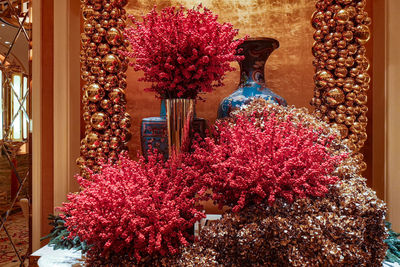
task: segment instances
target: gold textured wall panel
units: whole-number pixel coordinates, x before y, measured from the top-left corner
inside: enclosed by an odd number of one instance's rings
[[[253,37],[271,37],[280,41],[280,48],[273,53],[267,62],[266,71],[267,84],[272,90],[286,99],[290,105],[295,105],[299,107],[310,107],[309,102],[313,94],[313,78],[314,70],[312,64],[313,57],[311,53],[313,29],[310,24],[310,18],[315,8],[314,1],[306,0],[255,0],[251,1],[239,0],[213,0],[193,1],[185,0],[181,1],[169,0],[160,1],[138,0],[129,0],[126,8],[128,13],[137,16],[145,14],[155,5],[160,9],[169,6],[177,6],[181,4],[189,8],[194,7],[200,3],[219,15],[219,22],[231,22],[239,30],[239,36],[249,35]],[[159,112],[159,102],[152,93],[144,92],[145,84],[136,80],[143,74],[130,68],[127,72],[128,79],[127,98],[128,105],[127,110],[132,116],[132,125],[131,129],[133,136],[129,144],[130,153],[135,156],[140,147],[140,122],[143,117],[158,116]],[[212,93],[205,95],[206,101],[197,103],[197,115],[207,119],[212,124],[215,120],[219,103],[226,96],[233,92],[239,83],[239,71],[227,74],[224,87],[218,88]]]

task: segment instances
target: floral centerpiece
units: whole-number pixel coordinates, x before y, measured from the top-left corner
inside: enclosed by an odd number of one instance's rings
[[[91,178],[87,179],[78,176],[78,181],[82,189],[79,193],[68,194],[68,202],[60,209],[65,215],[61,215],[70,233],[69,239],[73,239],[78,236],[81,240],[85,240],[89,246],[86,255],[90,266],[103,266],[107,264],[129,265],[142,263],[147,266],[148,261],[152,261],[166,255],[177,254],[182,246],[186,246],[193,241],[193,236],[190,231],[195,223],[205,216],[201,209],[196,207],[197,199],[205,192],[203,185],[197,177],[197,172],[191,170],[193,164],[176,164],[172,160],[162,161],[159,155],[152,154],[146,162],[142,157],[139,161],[133,161],[123,157],[114,165],[104,165],[101,173],[92,173]]]
[[[89,248],[87,255],[90,266],[103,266],[110,263],[119,266],[328,266],[378,266],[385,257],[386,247],[384,241],[386,234],[384,222],[386,206],[366,184],[365,179],[358,175],[359,163],[344,144],[336,130],[300,109],[255,103],[243,110],[234,113],[230,120],[217,122],[210,136],[192,144],[193,153],[183,154],[179,162],[170,159],[164,162],[156,155],[150,156],[148,161],[142,159],[137,162],[122,158],[114,166],[106,166],[89,180],[78,178],[83,190],[76,194],[70,194],[62,210],[67,216],[63,216],[71,238],[77,237],[86,241]],[[195,243],[189,231],[195,222],[204,217],[200,209],[196,209],[196,202],[210,198],[217,203],[230,207],[220,221],[202,229],[199,241]],[[214,192],[210,195],[206,194],[210,188]]]
[[[200,93],[211,92],[214,87],[222,86],[225,72],[236,70],[229,63],[243,58],[235,53],[237,48],[244,40],[235,38],[239,31],[229,23],[222,23],[217,22],[218,16],[200,5],[196,9],[190,9],[169,7],[162,10],[159,14],[155,8],[140,21],[131,15],[133,26],[127,28],[124,33],[130,44],[130,51],[121,53],[133,59],[132,66],[137,70],[144,71],[144,77],[140,78],[140,81],[151,82],[151,86],[145,89],[154,93],[161,98],[183,98],[196,99]]]
[[[244,40],[235,38],[238,33],[231,23],[221,23],[217,21],[218,17],[209,10],[200,5],[193,9],[169,7],[162,10],[158,13],[155,8],[140,21],[130,15],[133,25],[126,29],[124,34],[130,44],[131,50],[122,54],[133,59],[131,63],[137,71],[141,70],[145,75],[138,80],[152,83],[144,90],[155,92],[157,97],[165,99],[168,140],[168,151],[163,153],[173,156],[187,150],[191,140],[191,135],[195,113],[195,99],[200,98],[200,94],[210,92],[216,87],[222,86],[225,73],[235,69],[229,63],[243,58],[236,54],[236,49]],[[148,147],[142,131],[142,140],[143,154],[147,155]],[[147,119],[143,119],[142,128],[152,129]],[[155,123],[154,128],[160,128],[159,123]],[[152,146],[154,139],[153,135],[151,138]],[[163,147],[162,143],[159,147]]]

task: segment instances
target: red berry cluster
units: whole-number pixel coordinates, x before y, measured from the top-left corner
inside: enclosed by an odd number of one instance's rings
[[[68,201],[60,210],[69,216],[64,216],[71,237],[79,236],[81,240],[85,240],[92,247],[88,252],[89,258],[106,258],[112,255],[127,255],[138,261],[143,257],[177,253],[180,247],[187,244],[192,237],[188,232],[196,222],[205,216],[196,206],[196,195],[200,190],[201,185],[197,182],[196,175],[183,164],[178,165],[170,161],[164,163],[161,157],[152,155],[146,163],[142,158],[139,162],[121,158],[117,164],[110,166],[105,166],[101,173],[92,174],[91,179],[77,178],[83,190],[76,194],[69,194]]]
[[[170,7],[164,9],[159,13],[154,9],[148,14],[144,16],[142,23],[130,15],[134,26],[126,28],[124,35],[129,40],[131,47],[131,52],[121,52],[127,56],[135,59],[134,65],[135,69],[144,71],[144,77],[139,80],[153,83],[151,87],[146,89],[155,92],[160,98],[196,98],[199,93],[212,91],[213,87],[222,86],[225,72],[235,70],[230,66],[230,62],[242,59],[241,56],[236,55],[236,48],[242,43],[243,39],[233,40],[238,33],[231,24],[227,23],[220,24],[217,20],[218,17],[209,10],[200,5],[195,9],[189,9]]]
[[[213,194],[212,199],[222,205],[232,206],[234,211],[238,211],[248,204],[258,203],[266,199],[271,204],[279,197],[291,202],[296,198],[315,197],[323,197],[328,191],[328,185],[333,184],[338,181],[338,177],[330,175],[345,155],[334,155],[328,150],[334,137],[324,136],[321,130],[310,127],[297,122],[292,122],[289,117],[283,119],[274,114],[269,114],[265,111],[264,115],[260,115],[247,117],[242,115],[236,116],[234,125],[227,121],[216,122],[214,138],[206,138],[203,143],[195,144],[196,149],[192,156],[197,164],[201,166],[201,178],[206,185],[212,189]]]

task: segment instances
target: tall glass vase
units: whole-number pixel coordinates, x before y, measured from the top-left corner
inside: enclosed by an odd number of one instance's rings
[[[166,116],[167,122],[168,144],[168,149],[170,157],[175,158],[183,152],[189,151],[190,147],[193,130],[193,123],[195,111],[195,99],[166,99]]]
[[[165,160],[169,158],[168,138],[168,134],[166,114],[166,110],[165,99],[161,100],[160,116],[156,117],[151,117],[143,118],[141,124],[141,144],[143,156],[147,158],[150,152],[155,149],[160,153],[164,155]],[[207,127],[207,123],[205,119],[197,117],[194,113],[193,131],[203,137],[205,136],[205,131]]]
[[[277,40],[270,38],[250,38],[237,48],[242,50],[241,54],[245,57],[243,61],[239,62],[241,76],[239,85],[237,90],[223,100],[220,105],[218,111],[218,118],[223,118],[228,116],[232,110],[248,103],[254,98],[262,98],[272,103],[286,106],[287,104],[285,99],[271,91],[265,84],[264,66],[268,58],[273,51],[279,47],[279,43]]]

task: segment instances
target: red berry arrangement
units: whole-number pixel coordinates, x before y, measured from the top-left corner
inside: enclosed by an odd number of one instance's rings
[[[196,175],[182,163],[178,165],[170,161],[163,162],[161,156],[149,156],[148,163],[143,160],[134,161],[124,158],[120,158],[119,162],[114,165],[104,166],[103,170],[99,173],[92,174],[91,179],[78,178],[82,191],[68,196],[69,202],[63,204],[61,211],[69,216],[64,216],[71,237],[79,236],[80,240],[85,240],[90,247],[87,256],[91,258],[101,258],[105,264],[108,258],[115,256],[128,257],[128,261],[137,262],[146,257],[154,257],[177,253],[182,245],[187,245],[193,237],[187,231],[193,227],[194,223],[205,216],[200,210],[196,208],[196,196],[202,185],[197,182]]]
[[[233,211],[237,212],[247,205],[261,202],[267,200],[271,206],[277,198],[282,198],[291,203],[295,198],[322,197],[328,192],[328,186],[337,182],[339,178],[331,174],[346,155],[333,155],[329,148],[334,137],[324,135],[320,129],[304,125],[300,122],[291,121],[290,117],[286,118],[278,118],[278,115],[263,111],[265,113],[250,116],[238,115],[234,118],[235,122],[220,121],[215,124],[214,138],[209,137],[203,142],[196,145],[195,151],[192,155],[193,161],[202,167],[197,169],[202,172],[202,180],[213,192],[212,199],[222,206],[227,205],[233,207]]]
[[[144,16],[142,22],[130,15],[133,26],[126,29],[124,35],[130,41],[131,52],[120,52],[124,55],[134,59],[132,64],[137,71],[142,70],[145,76],[139,80],[152,83],[151,87],[145,90],[155,92],[159,98],[197,98],[199,93],[210,92],[216,87],[223,85],[223,80],[225,72],[235,70],[229,63],[244,58],[236,54],[236,48],[245,40],[241,39],[234,39],[238,32],[231,24],[227,23],[220,24],[217,20],[218,16],[214,15],[211,11],[199,5],[196,9],[190,9],[170,7],[164,9],[158,14],[154,7],[150,13]]]

